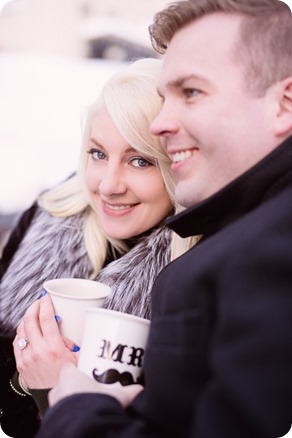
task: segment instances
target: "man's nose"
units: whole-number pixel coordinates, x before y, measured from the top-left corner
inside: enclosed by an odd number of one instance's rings
[[[159,113],[153,121],[150,126],[150,130],[151,134],[156,136],[163,137],[168,136],[177,132],[179,128],[179,121],[176,114],[176,110],[172,109],[170,104],[164,104]]]

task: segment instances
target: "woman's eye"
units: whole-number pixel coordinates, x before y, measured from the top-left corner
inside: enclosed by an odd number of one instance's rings
[[[90,149],[88,152],[94,160],[103,160],[107,157],[106,156],[101,150],[95,149]]]
[[[153,164],[149,161],[143,158],[139,157],[135,157],[130,160],[131,165],[135,166],[133,167],[144,168],[149,166]]]

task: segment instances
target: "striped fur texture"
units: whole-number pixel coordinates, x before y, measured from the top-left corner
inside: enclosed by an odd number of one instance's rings
[[[83,214],[68,218],[56,218],[39,208],[7,270],[2,279],[0,287],[0,335],[14,336],[15,330],[29,305],[39,297],[45,280],[53,278],[68,277],[89,278],[91,271],[91,266],[84,246],[82,234]],[[160,271],[170,261],[170,247],[171,231],[164,227],[153,232],[149,236],[145,237],[124,256],[108,264],[99,274],[96,279],[111,286],[112,293],[104,307],[113,309],[149,318],[151,311],[151,290],[155,279]]]

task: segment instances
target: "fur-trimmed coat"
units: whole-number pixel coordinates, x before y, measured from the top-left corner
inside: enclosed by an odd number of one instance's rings
[[[68,218],[55,218],[35,204],[21,217],[4,250],[0,265],[0,332],[1,336],[0,363],[1,368],[0,383],[0,407],[3,411],[1,422],[3,430],[14,437],[23,436],[32,436],[37,424],[35,424],[37,411],[27,398],[18,396],[11,391],[8,382],[15,370],[15,362],[11,343],[15,335],[15,330],[29,305],[39,297],[45,280],[53,278],[68,277],[89,278],[92,268],[84,245],[82,229],[84,216],[82,213]],[[170,249],[171,231],[164,227],[154,230],[149,234],[138,238],[136,242],[131,241],[132,248],[128,253],[116,260],[107,260],[108,263],[95,279],[111,286],[112,292],[103,307],[117,310],[143,317],[150,318],[151,312],[151,291],[154,281],[161,270],[170,260]]]

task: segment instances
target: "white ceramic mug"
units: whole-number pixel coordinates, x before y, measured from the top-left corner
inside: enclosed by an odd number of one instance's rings
[[[86,308],[91,307],[98,307],[102,306],[106,298],[112,290],[109,286],[99,282],[91,280],[75,278],[62,278],[58,279],[54,279],[44,282],[43,287],[50,296],[54,306],[55,312],[60,318],[59,326],[62,335],[73,341],[76,345],[80,346],[83,330]]]
[[[149,333],[150,321],[145,319],[121,312],[106,309],[90,308],[86,310],[86,314],[79,358],[78,368],[97,381],[104,383],[111,384],[118,382],[123,386],[138,383],[143,384],[142,369],[144,353]]]

